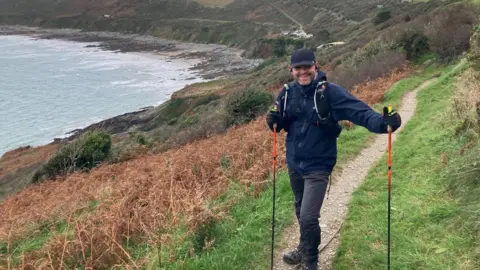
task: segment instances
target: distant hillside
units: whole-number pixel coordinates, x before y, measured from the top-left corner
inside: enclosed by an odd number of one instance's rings
[[[407,14],[413,18],[436,6],[440,5],[443,1],[433,1],[414,3],[380,0],[371,1],[335,0],[316,1],[312,0],[262,0],[162,0],[115,0],[103,1],[69,0],[62,1],[48,0],[5,0],[0,3],[0,24],[17,24],[46,27],[73,28],[101,31],[113,31],[146,34],[176,40],[224,44],[250,50],[257,46],[260,38],[277,35],[283,32],[302,29],[312,35],[311,44],[316,45],[340,39],[345,40],[362,38],[366,40],[369,38],[367,34],[386,27],[381,25],[377,28],[372,26],[379,8],[384,7],[389,10],[390,22],[402,21]]]

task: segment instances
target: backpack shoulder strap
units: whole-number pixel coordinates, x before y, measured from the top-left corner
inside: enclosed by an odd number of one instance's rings
[[[286,118],[286,112],[288,96],[289,96],[290,90],[293,86],[293,83],[288,83],[290,84],[284,84],[285,94],[282,98],[283,100],[283,112],[282,117]]]
[[[328,88],[328,82],[324,81],[320,81],[317,85],[314,96],[315,108],[319,121],[320,124],[325,124],[329,122],[331,120],[330,107],[328,99],[328,96],[326,92]]]

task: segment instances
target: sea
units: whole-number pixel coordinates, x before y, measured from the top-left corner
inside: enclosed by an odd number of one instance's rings
[[[204,80],[193,71],[189,70],[195,63],[190,60],[171,59],[148,53],[125,53],[104,50],[97,47],[98,43],[84,43],[62,40],[38,39],[31,36],[0,36],[0,156],[6,152],[20,147],[29,145],[33,147],[50,143],[55,138],[66,137],[67,132],[128,112],[135,111],[148,106],[156,106],[170,99],[171,94],[187,85]]]

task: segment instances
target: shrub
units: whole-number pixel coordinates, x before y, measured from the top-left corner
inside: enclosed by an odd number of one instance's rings
[[[428,39],[422,31],[411,29],[406,29],[400,36],[397,42],[400,47],[405,50],[407,59],[411,60],[420,57],[425,53],[429,51],[429,46]]]
[[[333,70],[329,76],[331,81],[334,81],[347,89],[351,89],[355,85],[384,76],[392,71],[396,68],[401,68],[405,65],[406,61],[405,55],[403,53],[394,51],[385,51],[366,59],[357,64],[350,64],[344,63]]]
[[[186,99],[182,98],[174,98],[164,103],[158,107],[155,111],[155,116],[153,120],[150,124],[145,127],[144,130],[147,131],[155,128],[165,123],[171,123],[179,117],[188,109],[189,105]]]
[[[142,132],[140,132],[136,131],[138,132],[133,132],[129,134],[129,137],[135,141],[135,143],[146,146],[149,148],[150,148],[153,146],[153,142],[151,138],[149,136]]]
[[[469,41],[473,26],[476,21],[475,13],[465,5],[457,4],[442,10],[434,16],[430,22],[425,28],[426,35],[430,42],[430,48],[439,56],[439,60],[444,61],[449,61],[454,59],[469,48]]]
[[[479,91],[480,83],[480,73],[471,68],[464,72],[464,73],[456,85],[453,98],[453,107],[452,116],[454,123],[451,124],[456,125],[456,131],[457,135],[468,133],[478,138],[480,134],[480,89]]]
[[[157,143],[151,135],[145,132],[139,131],[132,131],[127,134],[121,135],[123,137],[115,143],[110,152],[110,154],[106,162],[111,163],[109,164],[123,162],[140,156],[148,153],[148,151],[155,147]]]
[[[227,154],[225,154],[225,155],[221,157],[220,162],[221,167],[224,169],[229,169],[232,161],[230,156]]]
[[[374,40],[357,49],[353,52],[346,53],[342,60],[344,66],[353,66],[361,64],[361,63],[372,59],[379,54],[388,52],[395,48],[395,43],[392,41],[378,40]]]
[[[85,135],[82,140],[79,154],[78,159],[74,166],[79,169],[83,169],[85,168],[90,169],[97,166],[101,161],[105,160],[108,156],[111,148],[112,142],[110,135],[106,133],[100,132],[92,132]]]
[[[376,15],[374,19],[374,24],[377,25],[382,23],[390,19],[391,17],[391,12],[389,9],[385,8],[382,8],[378,10]]]
[[[216,94],[210,94],[208,95],[202,96],[198,98],[195,101],[192,107],[197,107],[202,105],[206,105],[213,101],[218,100],[222,97]]]
[[[279,57],[283,57],[283,56],[291,54],[294,50],[302,48],[306,46],[307,45],[305,40],[287,37],[281,37],[277,38],[272,38],[262,39],[260,43],[262,44],[260,45],[271,45],[272,47],[272,51],[274,56]]]
[[[268,108],[268,106],[272,104],[272,96],[267,92],[263,90],[250,88],[237,92],[231,95],[228,100],[226,108],[229,119],[228,121],[228,125],[232,125],[243,124],[247,123],[254,119],[261,114],[265,113]]]
[[[213,218],[209,218],[205,223],[200,225],[196,230],[193,239],[193,246],[195,253],[199,254],[200,253],[205,250],[211,248],[215,240],[215,237],[218,233],[217,223],[215,219]]]
[[[281,57],[285,55],[286,55],[286,44],[285,40],[280,38],[281,39],[276,39],[274,43],[273,44],[273,54],[277,57]]]
[[[112,143],[110,135],[103,132],[94,132],[90,131],[85,133],[80,137],[74,141],[64,146],[33,176],[33,182],[37,182],[45,178],[53,178],[58,175],[62,175],[70,173],[76,170],[90,169],[95,167],[109,156]]]
[[[222,133],[227,129],[228,121],[224,103],[219,101],[214,101],[207,106],[204,106],[202,110],[200,107],[196,115],[197,121],[191,125],[187,126],[179,124],[172,126],[162,126],[153,131],[149,132],[152,139],[156,141],[159,145],[152,150],[155,154],[175,147],[179,147],[195,140],[206,138],[214,134]],[[181,121],[188,118],[182,118]]]

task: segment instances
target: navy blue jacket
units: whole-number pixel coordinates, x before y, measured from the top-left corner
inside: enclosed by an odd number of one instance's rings
[[[317,83],[323,78],[320,73],[315,80],[307,86],[303,86],[297,83],[291,83],[288,88],[286,115],[277,126],[277,133],[283,129],[287,132],[286,143],[286,151],[287,163],[289,167],[302,173],[317,171],[331,172],[336,164],[337,158],[337,136],[333,136],[329,134],[328,129],[318,127],[318,117],[314,109],[314,94]],[[340,128],[338,121],[343,120],[348,120],[357,125],[362,126],[375,133],[387,133],[387,127],[384,123],[382,114],[377,113],[365,103],[357,99],[342,87],[333,83],[329,83],[325,91],[329,101],[330,109],[331,114],[336,127]],[[284,100],[287,89],[284,87],[277,98],[276,105],[282,115],[284,111]]]

